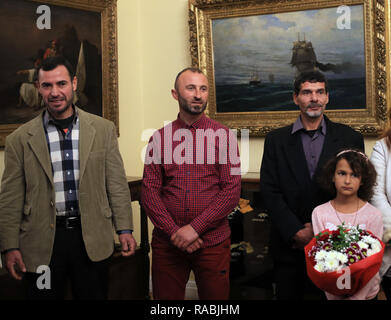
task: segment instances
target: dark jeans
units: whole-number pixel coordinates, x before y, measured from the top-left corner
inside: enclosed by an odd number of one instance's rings
[[[80,227],[73,229],[57,228],[55,238],[52,256],[49,266],[50,270],[50,289],[45,288],[48,283],[45,279],[47,274],[26,273],[23,279],[23,281],[27,299],[40,300],[60,300],[64,299],[68,282],[70,282],[71,290],[73,298],[77,300],[96,299],[102,300],[107,299],[108,283],[108,259],[98,262],[94,262],[89,259],[85,248]],[[37,283],[44,284],[44,288],[38,289]]]

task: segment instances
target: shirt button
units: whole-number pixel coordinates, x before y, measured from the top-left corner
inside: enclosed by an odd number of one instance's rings
[[[70,190],[69,193],[72,194],[72,190]]]
[[[67,175],[70,175],[72,173],[69,171],[68,170]]]
[[[66,157],[69,157],[69,153],[66,153]]]

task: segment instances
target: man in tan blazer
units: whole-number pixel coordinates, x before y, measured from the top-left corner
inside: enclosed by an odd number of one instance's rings
[[[136,243],[131,233],[133,227],[132,223],[131,200],[122,160],[119,151],[114,123],[99,117],[85,112],[74,105],[73,100],[77,85],[77,80],[69,63],[63,57],[52,57],[45,60],[38,70],[38,81],[39,91],[47,108],[38,116],[20,127],[7,137],[5,149],[5,168],[1,184],[0,199],[0,248],[3,258],[3,264],[14,278],[24,281],[28,298],[59,299],[64,298],[64,288],[68,279],[71,281],[73,296],[80,299],[106,299],[107,293],[108,259],[114,251],[113,225],[118,234],[124,257],[135,253]],[[50,271],[50,283],[42,283],[41,274],[42,270]]]

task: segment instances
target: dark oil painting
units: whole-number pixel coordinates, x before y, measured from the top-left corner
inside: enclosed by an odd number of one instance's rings
[[[339,15],[337,7],[272,14],[247,16],[234,18],[215,19],[212,23],[213,32],[214,64],[216,92],[216,108],[218,113],[236,112],[287,111],[298,109],[292,100],[293,82],[296,75],[304,71],[318,70],[324,73],[329,83],[329,98],[328,110],[355,109],[366,109],[366,77],[363,5],[353,5],[348,7],[351,21],[348,28],[338,28]]]
[[[17,124],[22,124],[36,116],[44,107],[34,82],[34,68],[46,57],[56,55],[62,55],[72,64],[78,78],[78,88],[75,95],[75,103],[84,110],[102,116],[102,71],[101,18],[99,13],[85,10],[57,5],[47,5],[50,9],[50,29],[40,29],[36,23],[41,14],[37,12],[37,8],[44,3],[22,0],[0,0],[0,41],[1,45],[0,56],[0,96],[1,100],[0,109],[0,125]]]

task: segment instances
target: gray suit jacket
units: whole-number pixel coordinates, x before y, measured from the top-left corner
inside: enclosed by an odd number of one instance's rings
[[[28,272],[35,272],[38,265],[49,265],[52,253],[56,226],[55,193],[54,189],[51,163],[42,120],[42,113],[32,120],[20,127],[7,137],[5,148],[5,168],[2,180],[0,195],[0,252],[12,248],[19,248]],[[99,261],[109,257],[112,253],[114,248],[113,223],[116,230],[132,229],[132,218],[130,194],[121,156],[120,156],[114,123],[78,109],[80,121],[80,131],[79,154],[80,159],[79,204],[83,238],[89,258],[93,261]]]

